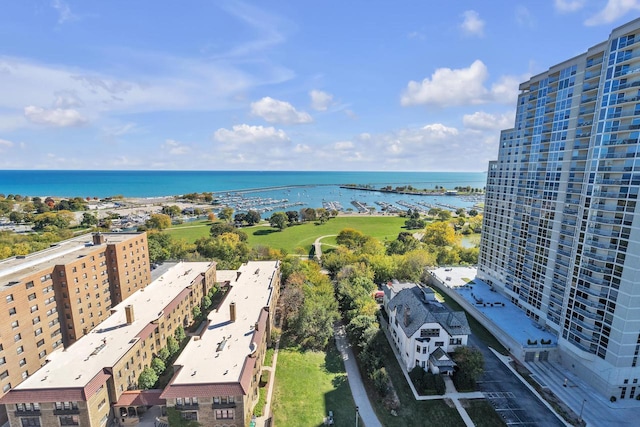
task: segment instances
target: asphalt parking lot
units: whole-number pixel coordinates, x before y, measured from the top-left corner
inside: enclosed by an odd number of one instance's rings
[[[537,426],[541,427],[564,426],[565,424],[561,421],[512,373],[488,348],[482,341],[471,335],[468,342],[479,349],[483,354],[485,362],[485,371],[478,383],[479,389],[485,394],[486,398],[492,405],[508,426]]]

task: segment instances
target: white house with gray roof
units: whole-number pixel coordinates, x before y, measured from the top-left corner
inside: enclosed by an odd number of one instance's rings
[[[384,306],[389,318],[389,329],[393,343],[399,353],[408,371],[418,366],[433,373],[452,373],[455,364],[448,354],[460,346],[466,345],[468,337],[471,331],[464,312],[453,312],[449,310],[433,298],[433,292],[430,288],[418,285],[394,282],[384,286],[385,297]]]

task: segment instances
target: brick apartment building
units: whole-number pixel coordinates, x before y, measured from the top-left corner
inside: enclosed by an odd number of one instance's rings
[[[254,407],[258,400],[260,375],[267,346],[270,342],[275,310],[280,290],[280,265],[278,261],[260,261],[246,263],[236,271],[218,271],[218,281],[228,289],[224,302],[217,309],[209,314],[207,324],[200,336],[192,338],[174,365],[174,375],[161,395],[166,401],[166,405],[180,411],[183,418],[198,421],[203,425],[215,427],[249,425]]]
[[[45,364],[52,351],[70,345],[88,333],[98,324],[109,317],[114,306],[151,282],[148,254],[146,233],[98,233],[91,235],[85,235],[58,243],[45,250],[28,255],[15,257],[0,261],[0,398],[27,378]],[[6,415],[0,411],[0,423],[6,422]]]
[[[54,352],[46,357],[46,364],[8,392],[0,401],[5,407],[11,426],[59,426],[64,425],[97,426],[111,425],[119,412],[115,408],[125,407],[125,415],[130,398],[126,391],[137,388],[138,378],[145,367],[150,365],[153,358],[167,343],[167,337],[173,336],[177,327],[192,324],[192,308],[201,305],[204,297],[216,282],[215,262],[198,262],[194,263],[178,263],[149,285],[143,288],[109,311],[109,317],[66,349]]]

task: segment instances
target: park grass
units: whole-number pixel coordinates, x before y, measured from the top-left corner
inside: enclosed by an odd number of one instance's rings
[[[286,228],[281,231],[262,225],[245,228],[241,229],[249,235],[248,242],[250,246],[263,245],[293,253],[299,248],[303,248],[305,253],[309,252],[313,243],[318,237],[336,235],[345,228],[352,228],[360,231],[364,234],[382,240],[394,240],[403,229],[405,218],[394,216],[338,216],[322,224],[309,222]],[[322,243],[335,244],[335,237],[324,238]]]
[[[331,345],[327,352],[303,351],[296,347],[280,348],[278,355],[272,409],[274,416],[274,424],[280,427],[295,426],[321,426],[330,409],[334,414],[335,426],[352,426],[354,421],[355,408],[343,363],[335,346]]]
[[[367,392],[382,425],[386,426],[409,427],[421,427],[425,425],[448,427],[465,426],[463,421],[455,407],[450,407],[443,399],[419,401],[415,400],[414,396],[387,340],[379,350],[383,360],[383,365],[391,379],[401,405],[397,412],[397,416],[392,415],[384,406],[370,381],[365,379],[365,384]]]
[[[481,399],[474,399],[470,400],[460,399],[460,401],[476,427],[495,427],[506,426],[505,421],[500,417],[492,406],[487,400]]]
[[[353,228],[382,241],[389,240],[394,240],[403,229],[405,218],[394,216],[338,216],[321,225],[313,222],[309,222],[285,228],[282,232],[265,224],[241,228],[248,236],[248,243],[250,247],[261,245],[284,250],[288,253],[296,253],[298,248],[302,248],[304,253],[309,253],[316,238],[328,235],[336,235],[345,228]],[[211,223],[205,220],[176,225],[166,230],[173,238],[186,240],[191,243],[202,237],[208,237]],[[330,245],[335,243],[335,236],[322,241]]]
[[[207,220],[196,220],[198,221],[187,222],[180,224],[176,224],[165,230],[165,232],[175,239],[185,239],[188,243],[193,243],[198,239],[202,237],[208,237],[210,229],[212,223]]]

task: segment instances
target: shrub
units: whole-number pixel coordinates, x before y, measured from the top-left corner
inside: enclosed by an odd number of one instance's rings
[[[371,378],[373,382],[375,387],[382,396],[386,396],[389,391],[389,377],[386,369],[383,367],[376,370],[372,373]]]
[[[440,395],[444,395],[446,392],[446,386],[444,378],[440,375],[436,375],[434,379],[435,381],[435,386],[436,394]]]

